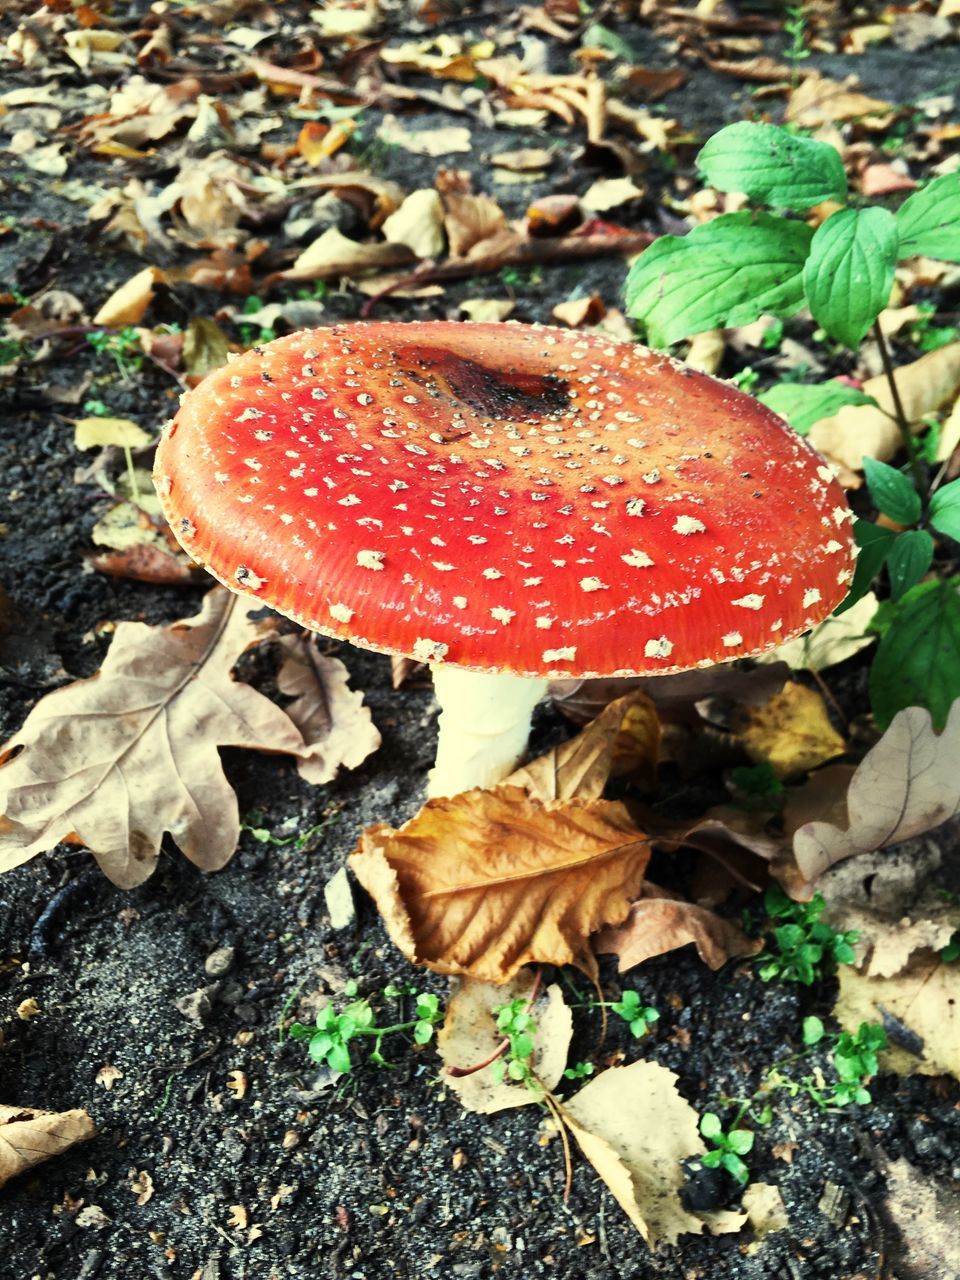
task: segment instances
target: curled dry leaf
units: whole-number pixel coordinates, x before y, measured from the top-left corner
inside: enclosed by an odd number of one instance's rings
[[[754,763],[768,763],[779,778],[788,778],[810,770],[846,752],[845,741],[831,724],[822,695],[817,691],[796,683],[789,683],[766,703],[760,706],[735,709],[729,724]]]
[[[785,118],[792,124],[807,128],[815,128],[835,122],[869,117],[885,119],[894,114],[895,108],[888,102],[870,97],[858,90],[858,79],[854,75],[841,82],[835,81],[814,72],[805,77],[791,93]]]
[[[908,708],[897,713],[883,737],[864,758],[853,776],[847,797],[849,825],[846,831],[829,822],[813,821],[801,826],[794,834],[795,876],[784,875],[785,887],[796,897],[809,896],[816,881],[833,865],[856,854],[873,851],[927,832],[960,813],[960,775],[956,763],[960,755],[960,701],[954,703],[942,734],[934,733],[929,712],[922,708]]]
[[[94,324],[111,327],[140,324],[154,296],[156,284],[167,281],[163,271],[157,267],[147,267],[136,274],[111,294],[101,306],[94,317]]]
[[[285,656],[276,681],[281,692],[295,699],[285,711],[300,732],[306,745],[298,760],[298,772],[305,781],[317,785],[330,782],[341,767],[355,768],[380,747],[381,736],[373,724],[369,709],[363,705],[363,694],[349,688],[349,672],[341,660],[320,654],[315,636],[306,631],[296,635],[282,637],[279,643]]]
[[[429,801],[414,818],[397,830],[381,823],[365,831],[349,862],[360,883],[373,896],[393,941],[410,961],[438,971],[504,984],[527,963],[574,964],[591,974],[596,968],[587,940],[599,927],[622,922],[639,890],[649,855],[649,842],[621,803],[598,801],[541,802],[518,787],[504,784],[492,790],[477,789]]]
[[[681,1233],[701,1234],[704,1222],[684,1208],[679,1197],[685,1179],[681,1162],[706,1151],[698,1130],[698,1114],[677,1092],[677,1076],[655,1062],[639,1061],[625,1067],[609,1068],[586,1085],[562,1105],[562,1115],[583,1152],[646,1242],[653,1248],[662,1242],[675,1243]],[[746,1220],[739,1217],[734,1229]]]
[[[40,1163],[65,1151],[75,1144],[93,1138],[96,1132],[94,1122],[85,1110],[76,1109],[57,1113],[40,1110],[0,1105],[0,1188],[9,1180]]]
[[[641,898],[632,905],[630,913],[623,925],[605,928],[594,938],[594,949],[599,954],[616,954],[619,960],[618,969],[623,973],[650,958],[693,943],[701,960],[715,971],[734,957],[755,953],[763,944],[750,938],[734,923],[719,916],[709,909],[687,901],[667,890],[648,882],[643,885]]]
[[[163,833],[168,830],[187,857],[203,870],[220,869],[234,853],[239,835],[238,801],[223,772],[218,747],[226,745],[301,755],[304,740],[288,716],[256,690],[230,678],[238,656],[274,629],[274,621],[252,620],[248,604],[219,587],[206,594],[201,614],[160,629],[133,622],[120,622],[100,673],[47,694],[33,709],[22,729],[0,752],[0,871],[9,870],[68,837],[88,846],[105,874],[119,887],[130,888],[147,879],[154,869]]]
[[[638,772],[648,783],[655,778],[659,750],[660,726],[655,707],[648,696],[641,690],[636,690],[611,703],[576,737],[553,748],[549,752],[511,774],[505,784],[522,787],[531,795],[542,801],[578,799],[583,801],[599,799],[610,777]]]
[[[466,1110],[486,1114],[537,1102],[539,1095],[526,1085],[505,1077],[499,1082],[489,1065],[461,1077],[449,1074],[451,1069],[461,1069],[488,1062],[502,1041],[493,1010],[520,997],[529,1000],[534,980],[531,971],[524,971],[503,986],[466,979],[455,990],[448,1004],[443,1025],[437,1035],[438,1052],[448,1070],[444,1077],[444,1086],[455,1092]],[[564,1001],[560,987],[554,984],[538,994],[531,1010],[536,1026],[533,1037],[532,1070],[546,1088],[553,1089],[563,1076],[572,1035],[572,1013]]]

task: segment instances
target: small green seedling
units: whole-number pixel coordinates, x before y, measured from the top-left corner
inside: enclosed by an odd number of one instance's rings
[[[533,1071],[532,1060],[534,1045],[533,1037],[536,1032],[536,1021],[530,1011],[528,999],[520,997],[494,1010],[497,1029],[507,1042],[507,1050],[490,1065],[498,1084],[507,1078],[516,1083],[524,1084],[537,1094],[542,1091]]]
[[[572,1066],[565,1069],[563,1074],[565,1079],[574,1080],[582,1080],[588,1078],[594,1074],[594,1064],[588,1061],[579,1061]]]
[[[734,1127],[725,1132],[719,1116],[711,1111],[701,1117],[700,1132],[706,1141],[712,1144],[713,1149],[701,1156],[701,1164],[707,1168],[723,1168],[741,1185],[746,1185],[750,1177],[750,1170],[742,1158],[750,1152],[754,1143],[754,1135],[752,1131]]]
[[[99,330],[86,334],[86,341],[98,354],[111,356],[114,360],[119,374],[124,381],[128,380],[130,372],[139,370],[142,366],[144,357],[140,345],[140,335],[135,327],[129,326],[117,331]]]
[[[623,993],[620,1002],[605,1002],[612,1012],[628,1023],[632,1035],[636,1038],[640,1038],[647,1034],[652,1026],[659,1018],[659,1011],[652,1007],[643,1006],[637,991],[629,990]]]
[[[240,338],[245,347],[251,347],[274,340],[277,335],[273,328],[268,325],[262,325],[258,323],[239,324]],[[242,315],[247,316],[253,315],[261,311],[267,304],[259,297],[253,294],[245,299],[242,309]]]
[[[772,935],[774,945],[757,958],[760,965],[759,975],[763,981],[779,980],[810,985],[820,977],[833,971],[837,963],[851,964],[855,958],[853,947],[859,936],[857,931],[838,932],[820,919],[826,904],[821,894],[816,894],[808,903],[798,903],[791,900],[777,884],[766,890],[764,901],[768,914],[777,923]]]
[[[879,1070],[878,1053],[887,1047],[888,1039],[884,1028],[878,1024],[861,1023],[857,1033],[844,1032],[832,1037],[818,1017],[807,1017],[803,1025],[803,1039],[806,1046],[813,1047],[834,1039],[833,1061],[839,1080],[827,1089],[814,1087],[811,1081],[805,1082],[807,1092],[822,1106],[844,1107],[852,1102],[863,1105],[871,1101],[872,1097],[865,1085]]]
[[[318,1011],[314,1025],[293,1023],[288,1032],[290,1039],[305,1041],[311,1058],[342,1074],[348,1074],[355,1068],[349,1045],[360,1037],[372,1037],[374,1042],[368,1061],[382,1067],[390,1066],[381,1053],[381,1044],[388,1035],[410,1032],[416,1045],[426,1045],[433,1037],[435,1026],[444,1020],[438,997],[430,992],[415,995],[415,1018],[387,1025],[377,1025],[375,1012],[369,998],[354,999],[339,1012],[333,1000]],[[355,994],[356,984],[348,983],[346,989],[348,995]],[[387,987],[383,995],[398,989]]]

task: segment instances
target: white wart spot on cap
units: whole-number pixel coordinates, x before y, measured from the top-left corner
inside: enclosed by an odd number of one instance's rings
[[[266,580],[262,578],[247,566],[239,565],[235,572],[235,576],[236,580],[245,590],[256,591],[260,590],[265,584]]]
[[[586,592],[591,592],[608,589],[608,585],[596,577],[585,577],[580,580],[579,584],[582,590]]]
[[[490,609],[491,616],[496,620],[500,622],[504,625],[508,624],[516,614],[516,611],[511,610],[501,606],[497,606]]]
[[[673,527],[674,531],[680,534],[685,535],[696,533],[705,532],[706,526],[697,518],[685,515],[679,515],[676,520]]]
[[[412,647],[412,655],[416,660],[428,663],[438,661],[445,657],[449,649],[448,645],[442,642],[425,638],[417,638]]]
[[[644,499],[635,497],[628,500],[626,504],[626,513],[630,516],[641,516],[645,508],[646,504]]]
[[[346,623],[350,622],[355,611],[343,603],[335,603],[328,606],[328,612],[334,619],[340,622]]]
[[[732,605],[752,610],[760,610],[763,605],[765,597],[756,593],[746,595],[738,599],[733,600]]]
[[[643,551],[634,549],[627,554],[621,555],[621,560],[629,566],[641,568],[654,566],[654,561]]]
[[[544,663],[561,662],[571,662],[575,660],[576,654],[576,646],[568,646],[555,649],[549,649],[542,652],[542,659]]]
[[[356,560],[357,566],[373,570],[383,570],[384,552],[376,550],[362,550],[357,553]]]
[[[810,588],[805,591],[802,602],[802,607],[807,608],[820,601],[821,597],[821,593],[819,589],[815,588]]]
[[[673,650],[673,644],[665,635],[661,637],[647,641],[644,650],[645,657],[650,658],[658,658],[665,659],[669,657]]]
[[[730,648],[739,646],[744,642],[741,633],[735,631],[725,634],[722,638],[722,644],[726,647]]]

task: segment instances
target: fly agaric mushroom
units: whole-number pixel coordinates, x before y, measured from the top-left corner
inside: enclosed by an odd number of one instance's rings
[[[845,495],[822,458],[778,417],[744,393],[658,353],[598,335],[532,326],[430,322],[353,324],[297,333],[246,352],[190,391],[159,444],[155,478],[165,513],[184,548],[226,586],[320,632],[380,652],[428,661],[442,714],[430,795],[446,795],[507,776],[525,751],[531,713],[551,678],[668,673],[758,654],[803,632],[829,614],[846,592],[855,556]]]

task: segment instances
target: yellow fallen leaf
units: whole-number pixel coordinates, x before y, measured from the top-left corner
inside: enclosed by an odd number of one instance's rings
[[[822,695],[817,691],[797,683],[789,683],[763,705],[738,708],[733,717],[731,726],[754,763],[768,763],[779,778],[788,778],[808,771],[845,752],[847,744],[831,724]]]
[[[882,1023],[892,1015],[918,1038],[916,1055],[894,1043],[880,1055],[881,1067],[899,1074],[938,1075],[948,1073],[960,1078],[960,966],[939,961],[939,957],[921,953],[914,957],[909,966],[892,978],[870,978],[850,966],[839,966],[839,990],[833,1013],[845,1029],[855,1033],[862,1022]]]
[[[722,362],[726,344],[723,329],[706,330],[691,339],[684,363],[692,368],[708,374],[716,374]]]
[[[402,126],[395,116],[388,114],[377,129],[377,137],[383,144],[399,147],[412,154],[435,157],[458,153],[469,153],[473,148],[470,130],[464,126],[446,126],[434,129],[409,131]]]
[[[281,273],[283,279],[308,280],[347,277],[369,271],[387,269],[414,261],[414,253],[405,245],[382,243],[362,244],[345,236],[335,227],[330,227],[301,253],[290,268]]]
[[[516,308],[516,302],[510,299],[467,299],[459,303],[459,309],[465,313],[470,321],[475,323],[488,322],[504,322]]]
[[[706,1151],[698,1130],[698,1113],[678,1094],[677,1076],[657,1063],[641,1060],[626,1067],[613,1067],[602,1072],[562,1105],[561,1112],[580,1147],[640,1234],[653,1249],[661,1242],[675,1243],[680,1234],[702,1234],[704,1222],[682,1206],[680,1193],[685,1178],[681,1162]]]
[[[786,120],[795,125],[807,128],[816,128],[824,124],[866,117],[889,117],[896,111],[891,103],[870,97],[857,89],[859,82],[855,76],[848,77],[842,82],[834,81],[815,72],[806,76],[791,93],[786,113]]]
[[[0,1188],[9,1180],[42,1162],[65,1151],[78,1142],[89,1140],[96,1135],[95,1125],[86,1111],[78,1109],[57,1113],[27,1108],[0,1105]]]
[[[472,789],[452,797],[431,799],[415,817],[398,829],[381,824],[365,830],[349,862],[359,881],[375,900],[392,940],[410,961],[442,973],[460,974],[504,984],[527,963],[575,964],[589,974],[596,969],[587,939],[598,928],[624,920],[639,889],[649,856],[649,841],[634,825],[624,804],[606,801],[539,802],[517,786],[502,785],[493,790]]]
[[[141,448],[153,442],[155,437],[130,419],[107,417],[92,417],[74,420],[74,446],[81,450],[87,450],[95,447],[116,446],[124,448]]]
[[[606,309],[602,299],[596,293],[588,296],[554,305],[551,313],[554,319],[573,328],[577,328],[583,325],[593,325],[603,318]]]
[[[606,178],[596,180],[583,195],[580,202],[583,207],[593,213],[601,213],[618,207],[632,200],[641,198],[645,193],[645,189],[638,186],[629,178]]]
[[[464,1069],[490,1060],[504,1037],[497,1027],[493,1010],[516,999],[529,999],[534,980],[530,970],[519,974],[507,984],[499,986],[466,978],[455,990],[448,1003],[443,1024],[437,1034],[437,1049],[447,1069],[443,1078],[445,1087],[456,1093],[465,1110],[486,1114],[539,1102],[542,1096],[523,1083],[506,1076],[499,1081],[489,1065],[466,1075],[452,1075],[451,1069]],[[531,1009],[535,1024],[531,1065],[538,1080],[548,1089],[554,1089],[563,1075],[572,1036],[572,1013],[564,1001],[560,987],[555,984],[540,992]]]
[[[423,188],[411,192],[396,211],[385,220],[382,226],[383,235],[388,242],[405,245],[419,258],[432,258],[442,254],[446,243],[443,222],[443,209],[439,194],[432,188]]]
[[[743,1192],[742,1203],[752,1229],[757,1240],[761,1240],[768,1234],[789,1229],[790,1221],[778,1186],[759,1182],[750,1184]]]
[[[94,324],[115,328],[140,324],[154,296],[156,284],[165,282],[166,276],[159,267],[147,267],[134,275],[108,297],[94,316]]]

